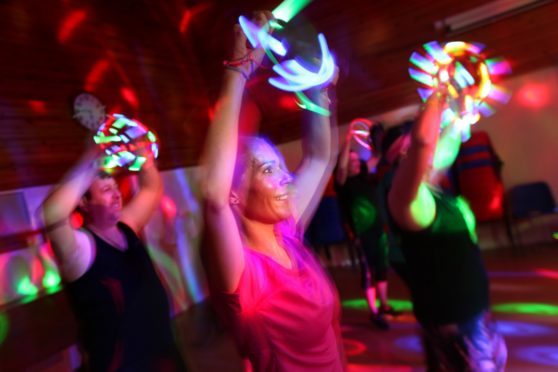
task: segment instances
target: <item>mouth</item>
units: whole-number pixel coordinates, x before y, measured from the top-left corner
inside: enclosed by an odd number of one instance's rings
[[[289,196],[289,194],[287,193],[283,194],[282,194],[275,197],[276,200],[279,201],[284,201],[288,200]]]

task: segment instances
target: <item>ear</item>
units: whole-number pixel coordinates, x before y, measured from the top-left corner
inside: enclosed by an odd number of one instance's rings
[[[84,196],[82,196],[78,204],[79,209],[85,212],[88,212],[88,202],[86,197]]]

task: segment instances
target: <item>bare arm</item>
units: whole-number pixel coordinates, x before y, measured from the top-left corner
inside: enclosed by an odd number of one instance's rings
[[[335,175],[337,183],[341,185],[344,185],[348,176],[348,169],[350,148],[351,134],[351,129],[349,128],[344,142],[342,146],[337,164],[336,174]]]
[[[320,199],[334,165],[338,147],[337,140],[337,124],[335,118],[335,112],[329,117],[316,114],[317,113],[307,112],[308,119],[304,128],[303,147],[303,159],[296,172],[294,182],[295,187],[297,194],[295,202],[295,221],[304,228],[307,224]],[[329,107],[329,99],[325,93],[316,91],[311,98],[318,104],[323,107]]]
[[[122,212],[121,221],[125,223],[133,229],[138,234],[143,227],[149,220],[159,203],[162,196],[163,188],[161,177],[153,160],[152,156],[148,156],[148,159],[139,172],[139,190],[128,204],[124,207]]]
[[[223,86],[216,105],[215,115],[208,132],[203,155],[204,172],[202,176],[202,190],[204,202],[204,215],[208,244],[204,248],[208,257],[209,270],[213,285],[218,289],[227,292],[233,292],[237,287],[244,268],[244,258],[240,232],[229,202],[237,153],[239,124],[239,116],[246,80],[242,73],[238,71],[225,70]],[[235,49],[233,53],[233,59],[241,58],[247,54],[246,39],[240,27],[235,25]],[[257,17],[257,22],[263,25],[267,20],[265,14],[261,13]],[[252,72],[248,64],[243,71],[247,76]],[[261,61],[263,51],[258,50],[253,53],[259,53],[255,57]]]
[[[81,198],[93,181],[98,170],[98,158],[100,154],[98,148],[90,148],[82,157],[76,166],[68,173],[60,184],[55,187],[42,206],[43,217],[48,237],[59,262],[62,275],[68,280],[75,280],[85,272],[87,263],[91,253],[92,243],[89,238],[84,232],[72,229],[68,218],[78,205]]]
[[[388,197],[388,207],[397,224],[404,229],[412,231],[418,231],[426,228],[433,222],[436,212],[433,198],[424,181],[425,176],[430,169],[438,138],[443,98],[438,98],[438,94],[433,94],[427,102],[419,119],[412,128],[411,135],[411,144],[405,158],[401,161],[394,178]]]

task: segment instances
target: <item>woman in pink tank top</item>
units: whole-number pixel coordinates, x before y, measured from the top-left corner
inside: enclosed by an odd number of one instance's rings
[[[214,304],[223,321],[232,331],[241,355],[249,360],[254,371],[343,371],[345,367],[339,324],[339,302],[335,288],[311,252],[302,245],[301,234],[319,199],[329,177],[336,155],[332,149],[337,147],[337,138],[333,136],[329,117],[307,112],[308,120],[304,129],[304,158],[295,174],[289,173],[279,152],[267,141],[257,137],[239,137],[239,115],[244,89],[247,81],[261,62],[264,53],[261,49],[247,50],[245,37],[238,25],[235,29],[235,42],[232,60],[227,64],[221,94],[217,103],[214,119],[209,130],[204,153],[203,192],[205,210],[206,236],[203,253]],[[308,94],[314,102],[326,108],[330,105],[326,90],[316,90]],[[269,19],[269,13],[256,13],[255,22],[262,26]]]

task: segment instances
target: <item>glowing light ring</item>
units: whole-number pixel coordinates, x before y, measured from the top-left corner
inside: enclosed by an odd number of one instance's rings
[[[268,80],[270,84],[280,89],[287,91],[294,92],[307,90],[311,88],[327,84],[332,79],[335,72],[335,63],[327,45],[326,39],[323,34],[319,34],[318,38],[321,54],[321,63],[318,72],[312,72],[301,65],[298,61],[291,59],[273,66],[273,70],[280,76],[279,78],[273,77]]]
[[[442,128],[452,123],[458,128],[464,141],[470,137],[470,126],[479,121],[482,116],[489,116],[495,113],[491,103],[498,102],[504,104],[509,100],[510,96],[504,89],[493,84],[493,80],[497,77],[511,72],[510,65],[505,60],[497,58],[487,59],[481,53],[485,47],[481,44],[469,43],[459,41],[446,43],[442,45],[434,41],[423,45],[422,50],[412,53],[410,60],[409,75],[420,84],[417,91],[422,100],[426,101],[438,88],[442,84],[446,84],[449,95],[449,108],[442,113]],[[469,94],[464,97],[464,107],[460,108],[456,101],[460,96],[462,91],[470,87],[475,87],[475,94]]]
[[[283,57],[288,53],[283,43],[278,40],[269,34],[269,29],[273,26],[271,22],[260,28],[243,16],[239,16],[239,24],[250,43],[255,48],[261,45],[269,59],[274,63],[273,70],[280,76],[270,78],[269,83],[274,86],[285,91],[294,92],[298,99],[298,105],[302,108],[324,116],[330,116],[330,111],[316,104],[303,93],[303,91],[320,86],[324,86],[331,82],[335,73],[335,61],[329,50],[326,40],[323,34],[318,34],[318,41],[320,46],[321,56],[321,63],[318,71],[314,72],[304,67],[295,59],[290,59],[280,63],[275,56],[276,55]]]
[[[368,150],[372,151],[372,148],[370,144],[370,128],[372,127],[372,123],[370,120],[362,118],[358,118],[351,121],[349,129],[352,137],[358,144],[362,146]]]
[[[154,158],[158,158],[158,151],[159,147],[157,138],[153,132],[137,120],[130,119],[120,114],[111,114],[99,128],[94,137],[95,143],[100,146],[106,155],[103,161],[103,169],[110,172],[119,167],[126,168],[130,171],[139,171],[143,165],[148,160],[146,156],[136,154],[137,150],[142,149],[146,149]]]

